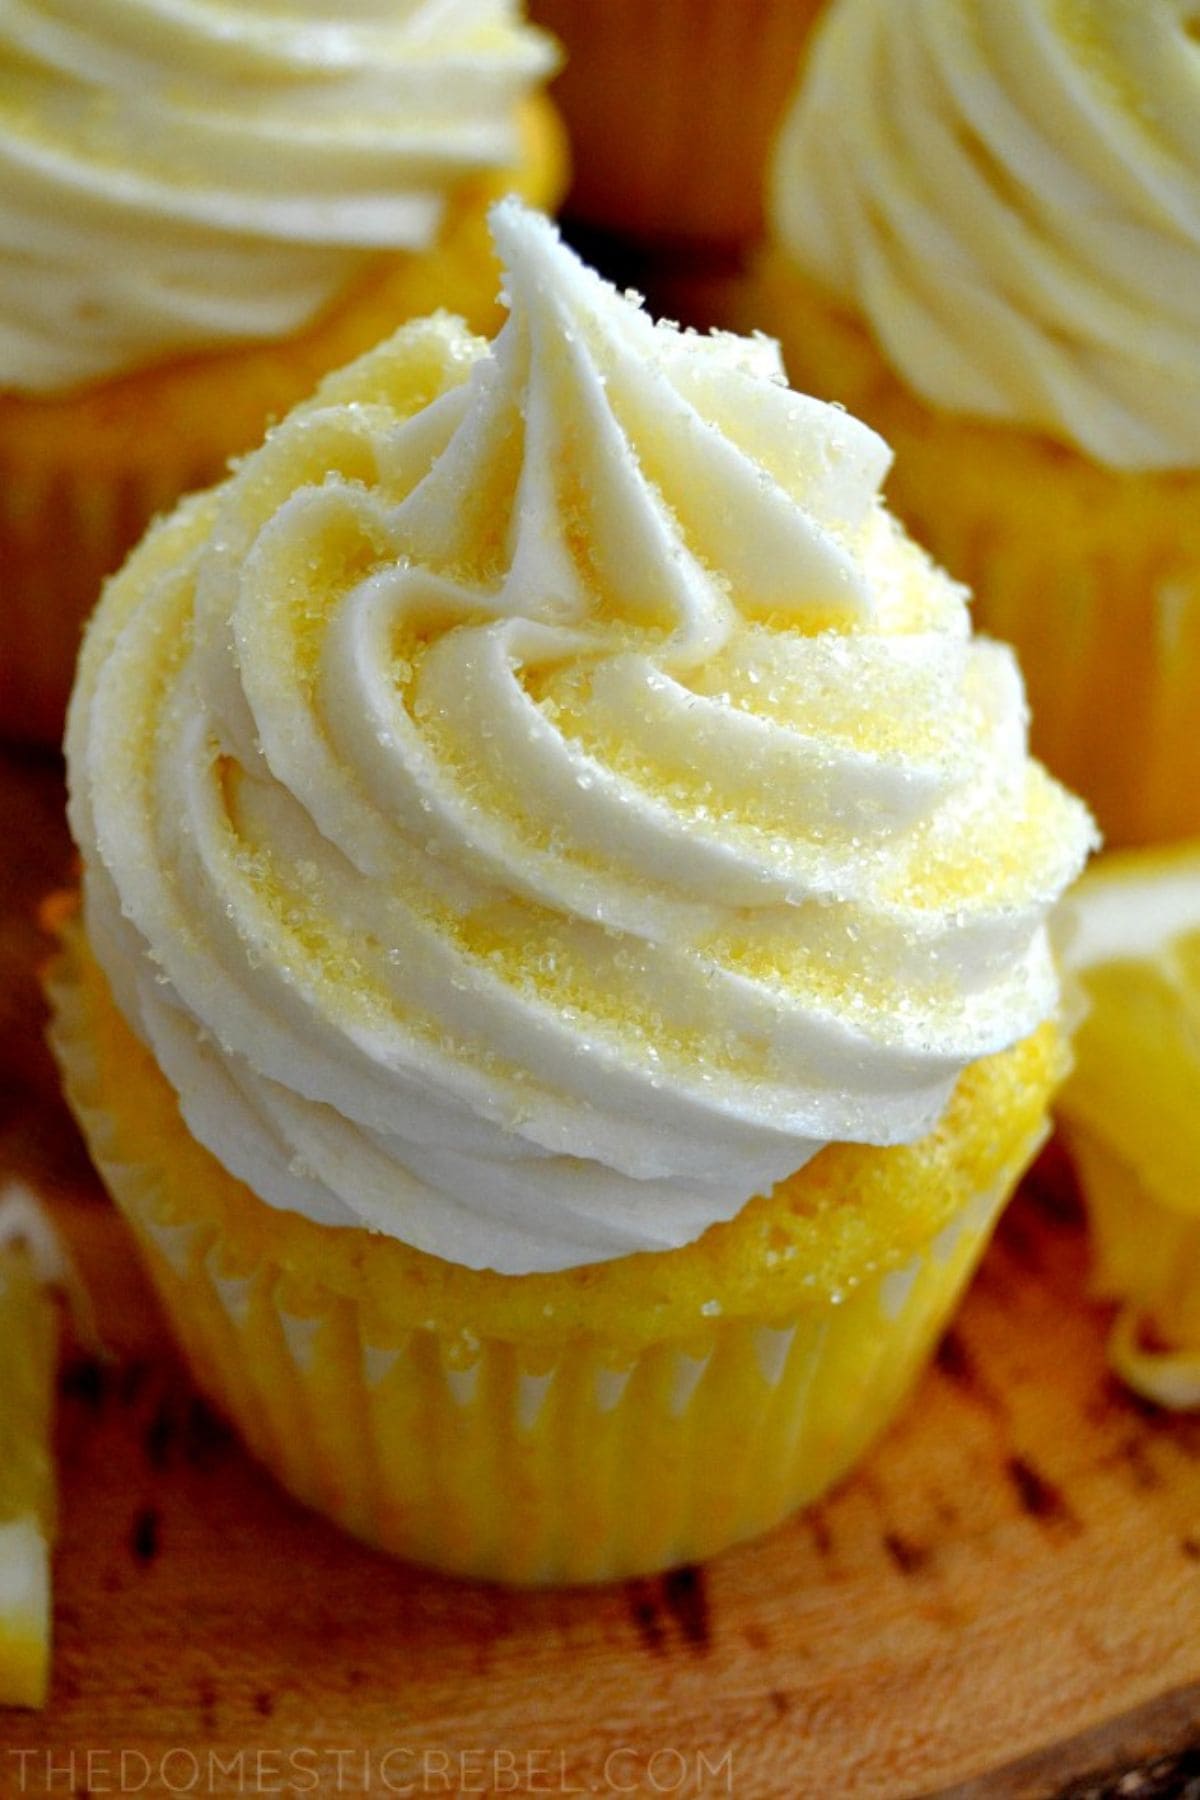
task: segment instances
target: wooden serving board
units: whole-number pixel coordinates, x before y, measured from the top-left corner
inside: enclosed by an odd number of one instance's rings
[[[1124,1397],[1104,1369],[1105,1317],[1084,1299],[1084,1236],[1060,1166],[1045,1162],[1009,1215],[965,1307],[911,1408],[860,1472],[828,1502],[761,1542],[700,1569],[604,1591],[519,1596],[430,1577],[366,1551],[286,1500],[196,1399],[170,1352],[117,1220],[96,1188],[41,1049],[33,904],[70,869],[57,768],[0,760],[0,1175],[30,1178],[51,1200],[96,1290],[110,1361],[75,1352],[64,1371],[60,1427],[64,1511],[57,1571],[57,1655],[52,1705],[43,1716],[0,1714],[0,1795],[114,1793],[732,1793],[744,1800],[944,1793],[996,1796],[1184,1794],[1200,1772],[1200,1420],[1171,1419]]]

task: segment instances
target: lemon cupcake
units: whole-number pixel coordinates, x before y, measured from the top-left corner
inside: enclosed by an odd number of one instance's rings
[[[1034,750],[1090,800],[1113,843],[1184,836],[1200,828],[1200,471],[1200,49],[1196,5],[1170,0],[834,0],[777,146],[770,199],[775,239],[732,318],[751,317],[782,337],[786,364],[797,384],[842,401],[886,435],[897,456],[889,497],[910,528],[975,593],[977,622],[1015,645],[1030,689]]]
[[[520,22],[518,0],[422,0],[406,6],[367,0],[352,11],[309,0],[231,8],[215,1],[96,0],[66,9],[31,0],[0,19],[0,733],[58,740],[82,622],[100,587],[156,513],[190,487],[210,481],[330,369],[359,354],[405,319],[450,303],[483,331],[495,328],[495,272],[485,232],[486,205],[514,184],[536,203],[556,203],[566,176],[557,122],[537,89],[556,61],[551,42]]]
[[[878,500],[887,447],[845,413],[788,391],[774,345],[661,327],[574,259],[545,220],[508,201],[492,215],[510,317],[492,346],[444,314],[412,325],[320,388],[221,488],[191,499],[151,533],[107,591],[86,640],[68,730],[72,825],[85,865],[82,912],[54,981],[59,1061],[98,1164],[132,1225],[200,1381],[292,1491],[375,1543],[441,1568],[514,1582],[596,1581],[703,1556],[773,1523],[837,1478],[890,1416],[967,1279],[997,1212],[1039,1141],[1063,1060],[1045,919],[1091,842],[1088,815],[1026,756],[1023,689],[1010,651],[970,639],[964,594],[905,537]]]
[[[532,16],[562,39],[568,58],[553,92],[570,130],[574,152],[574,180],[569,203],[573,215],[596,227],[651,243],[726,257],[761,236],[763,177],[771,141],[789,97],[809,33],[824,0],[533,0],[532,0]]]

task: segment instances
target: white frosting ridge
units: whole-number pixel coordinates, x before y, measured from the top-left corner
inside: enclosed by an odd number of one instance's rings
[[[923,399],[948,411],[1047,432],[1105,465],[1134,470],[1200,467],[1200,6],[1193,0],[844,0],[835,0],[776,148],[771,205],[778,239],[799,266],[863,315],[893,367]]]
[[[0,389],[52,393],[188,349],[285,336],[301,328],[353,281],[373,252],[425,249],[437,234],[449,193],[473,172],[517,163],[517,103],[554,65],[550,42],[521,24],[518,0],[277,0],[234,6],[227,0],[6,0],[0,11]]]
[[[195,1136],[267,1201],[326,1222],[363,1223],[443,1257],[512,1274],[686,1244],[837,1138],[891,1145],[931,1128],[966,1063],[1018,1041],[1056,1005],[1046,912],[1081,864],[1092,833],[1086,813],[1026,757],[1023,688],[1010,651],[970,637],[965,595],[904,536],[878,499],[887,447],[847,414],[787,390],[774,344],[660,327],[575,260],[545,221],[508,202],[492,214],[511,316],[492,347],[444,316],[417,323],[326,384],[218,489],[184,504],[110,585],[88,637],[68,731],[73,827],[85,858],[88,933],[124,1012],[153,1048]]]

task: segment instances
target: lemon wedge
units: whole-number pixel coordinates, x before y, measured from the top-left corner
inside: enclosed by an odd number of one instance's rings
[[[1086,1009],[1074,1040],[1075,1070],[1059,1096],[1058,1117],[1085,1194],[1093,1234],[1096,1290],[1120,1305],[1109,1356],[1117,1373],[1140,1393],[1162,1405],[1200,1409],[1200,842],[1117,854],[1099,858],[1063,904],[1060,923],[1062,962]]]
[[[56,1307],[29,1250],[22,1242],[0,1243],[0,1705],[37,1707],[45,1703],[49,1676],[51,1621],[50,1549],[55,1517],[55,1486],[51,1434],[58,1326]]]

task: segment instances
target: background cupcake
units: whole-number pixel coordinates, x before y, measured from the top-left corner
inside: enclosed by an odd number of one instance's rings
[[[323,386],[219,489],[184,502],[110,583],[83,650],[68,739],[73,828],[85,862],[83,921],[56,982],[57,1044],[73,1103],[203,1383],[292,1490],[372,1540],[438,1566],[511,1581],[599,1580],[701,1556],[772,1523],[832,1482],[888,1419],[961,1290],[999,1209],[1044,1132],[1047,1100],[1063,1069],[1045,916],[1087,852],[1088,816],[1026,755],[1023,690],[1009,650],[970,639],[964,596],[900,531],[877,499],[887,448],[846,414],[788,391],[772,345],[661,328],[572,258],[547,222],[509,202],[493,214],[511,313],[493,347],[444,316],[415,324]]]
[[[7,10],[0,24],[0,732],[58,738],[81,623],[108,574],[155,514],[189,487],[215,478],[229,455],[257,443],[266,423],[307,393],[321,373],[363,350],[402,320],[445,304],[490,329],[496,281],[483,219],[490,199],[514,183],[538,203],[556,201],[564,174],[554,117],[534,93],[556,61],[549,41],[521,24],[516,1],[356,5],[352,21],[337,6],[246,6],[95,3],[83,13],[35,4]]]
[[[574,153],[574,178],[569,205],[572,216],[595,227],[653,245],[728,256],[762,235],[762,183],[769,147],[783,111],[808,34],[825,0],[551,0],[531,0],[532,15],[562,38],[568,59],[554,90],[570,130]]]
[[[1030,689],[1035,750],[1091,800],[1111,841],[1145,840],[1200,831],[1200,476],[1200,55],[1191,5],[1151,0],[1138,5],[996,0],[837,0],[822,28],[776,153],[771,190],[774,245],[736,311],[781,334],[792,378],[851,407],[886,434],[898,458],[889,492],[900,514],[949,569],[973,585],[979,624],[1016,645]]]

